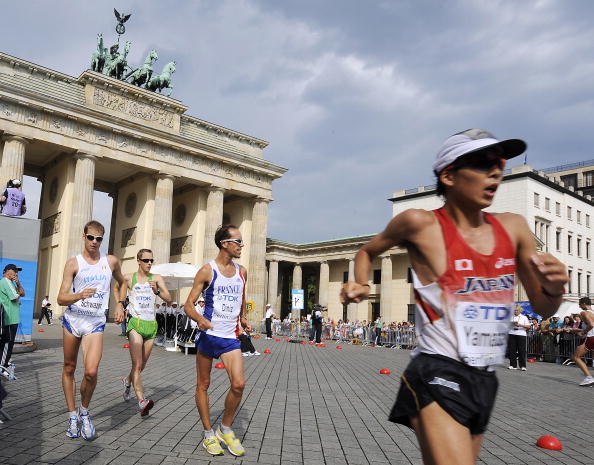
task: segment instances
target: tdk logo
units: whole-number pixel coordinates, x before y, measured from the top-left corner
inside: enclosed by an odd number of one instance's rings
[[[458,271],[472,271],[473,269],[473,264],[472,260],[468,259],[457,259],[459,260],[455,260],[455,270]]]
[[[505,266],[514,266],[515,264],[515,259],[513,258],[506,259],[500,257],[496,262],[494,266],[495,266],[496,269],[499,269]]]
[[[469,319],[475,319],[478,317],[479,313],[477,308],[473,306],[470,306],[464,310],[464,318]]]
[[[475,320],[479,319],[495,321],[503,321],[509,319],[511,311],[508,307],[497,305],[480,305],[478,306],[470,306],[465,309],[463,315],[465,319]]]

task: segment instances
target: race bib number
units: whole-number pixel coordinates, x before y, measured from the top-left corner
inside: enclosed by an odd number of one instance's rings
[[[455,323],[458,342],[458,351],[462,361],[468,365],[484,367],[499,364],[504,360],[505,356],[508,334],[513,313],[512,305],[508,304],[464,302],[459,302],[456,307],[455,314]]]

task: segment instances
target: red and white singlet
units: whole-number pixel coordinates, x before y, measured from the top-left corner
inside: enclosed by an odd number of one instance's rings
[[[418,346],[413,352],[412,356],[422,353],[443,355],[475,367],[491,367],[502,362],[505,356],[508,334],[513,314],[515,275],[515,247],[507,232],[495,217],[487,213],[483,213],[485,219],[492,227],[496,245],[490,255],[481,254],[469,246],[461,236],[452,220],[448,217],[444,209],[440,208],[434,211],[441,226],[447,254],[447,270],[437,281],[423,286],[414,271],[412,273],[415,291]]]

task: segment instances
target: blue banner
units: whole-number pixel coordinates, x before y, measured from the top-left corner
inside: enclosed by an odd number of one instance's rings
[[[523,301],[519,302],[515,302],[515,305],[518,306],[522,307],[522,314],[525,315],[530,318],[536,318],[539,322],[542,318],[538,314],[533,311],[529,301]]]

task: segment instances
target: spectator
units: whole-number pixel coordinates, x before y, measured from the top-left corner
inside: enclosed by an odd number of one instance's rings
[[[124,312],[124,317],[121,323],[120,322],[121,332],[120,336],[126,336],[127,334],[127,321],[129,317],[129,313],[127,309],[129,303],[129,299],[127,295],[125,300],[123,304]]]
[[[242,330],[238,337],[240,341],[240,347],[243,357],[255,356],[262,355],[258,352],[257,352],[251,341],[251,336],[248,331]]]
[[[527,335],[526,330],[530,328],[530,325],[527,317],[521,313],[522,309],[520,306],[516,306],[508,338],[508,351],[510,363],[509,367],[510,371],[519,369],[517,365],[519,361],[519,366],[522,371],[526,371],[526,345]]]
[[[0,199],[0,205],[2,214],[9,216],[21,216],[26,213],[26,209],[25,194],[20,190],[21,182],[17,179],[9,181],[5,190]]]
[[[274,314],[271,304],[267,303],[269,304],[266,304],[265,319],[266,329],[266,339],[272,339],[272,320],[275,315]]]
[[[312,325],[312,331],[311,340],[315,340],[316,343],[321,343],[322,327],[322,319],[323,321],[322,312],[322,308],[319,304],[315,304],[312,310],[312,319],[311,317]]]
[[[50,312],[50,308],[51,304],[49,300],[49,297],[46,295],[42,302],[41,307],[40,315],[38,321],[38,325],[42,325],[42,322],[44,315],[46,319],[49,326],[50,324],[51,326]]]
[[[559,335],[560,355],[566,360],[561,364],[565,365],[571,361],[571,356],[574,350],[573,343],[575,341],[575,337],[573,331],[573,319],[569,316],[565,316],[563,320],[563,326]]]
[[[13,264],[7,264],[3,271],[3,277],[0,281],[0,304],[3,308],[3,319],[0,340],[0,365],[7,369],[10,361],[18,327],[20,320],[20,298],[25,296],[24,290],[19,281],[18,274],[22,269]],[[3,370],[1,375],[8,376],[7,371]]]
[[[374,343],[377,347],[382,345],[381,341],[382,323],[381,318],[379,315],[378,317],[374,323],[375,329],[375,336]]]

